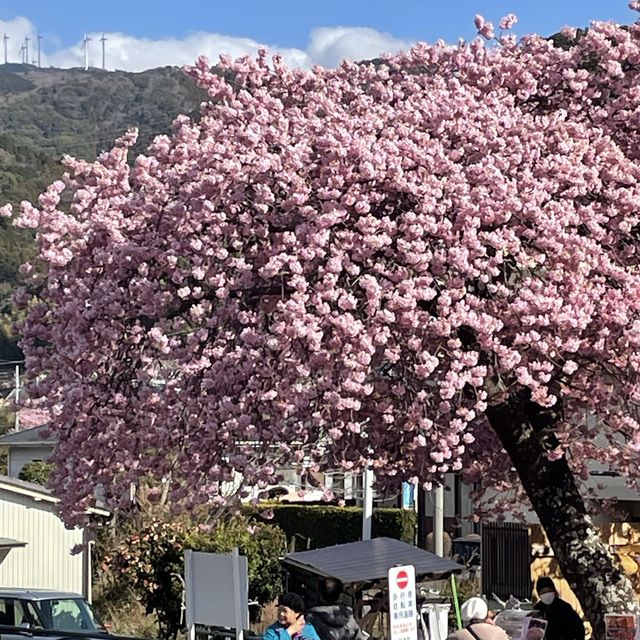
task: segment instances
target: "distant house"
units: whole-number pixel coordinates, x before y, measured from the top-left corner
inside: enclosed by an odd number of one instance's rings
[[[281,483],[265,488],[252,487],[246,501],[257,498],[274,500],[285,503],[324,502],[325,488],[334,492],[348,503],[357,505],[361,499],[362,489],[362,480],[360,475],[336,471],[320,474],[308,473],[301,477],[298,468],[279,468]],[[35,461],[46,461],[53,451],[57,441],[55,437],[45,436],[46,424],[8,433],[0,437],[0,447],[6,447],[8,476],[18,478],[25,465]],[[375,498],[376,506],[396,506],[398,499],[395,495],[390,498],[380,496]],[[231,490],[238,488],[231,484]]]
[[[0,447],[7,447],[7,475],[14,478],[18,477],[22,469],[27,463],[35,461],[45,461],[51,454],[55,446],[55,439],[50,437],[45,437],[43,434],[46,428],[46,424],[18,431],[11,432],[0,437]]]
[[[91,564],[90,545],[86,546],[80,553],[72,554],[74,548],[86,542],[84,532],[82,528],[67,529],[57,513],[58,500],[47,488],[12,477],[0,475],[0,587],[39,588],[77,592],[90,599],[91,593]],[[90,508],[89,512],[97,517],[109,515],[107,511]]]

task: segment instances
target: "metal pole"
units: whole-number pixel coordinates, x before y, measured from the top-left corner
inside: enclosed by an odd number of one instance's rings
[[[185,623],[187,627],[189,640],[196,640],[196,633],[193,606],[192,595],[194,592],[193,586],[194,587],[192,571],[193,571],[193,550],[185,550],[184,555],[184,564],[185,576],[184,580],[185,608]],[[187,585],[189,585],[189,589],[187,589]],[[187,594],[189,598],[187,601]]]
[[[371,540],[372,524],[373,500],[373,485],[375,477],[371,467],[368,465],[363,474],[363,504],[362,527],[362,541]]]
[[[435,502],[434,525],[434,546],[435,554],[441,557],[444,555],[443,543],[444,525],[444,489],[443,485],[440,485],[435,488]]]
[[[457,591],[457,585],[455,575],[452,573],[450,579],[451,583],[451,587],[454,604],[455,613],[457,629],[460,630],[463,628],[462,624],[461,613],[458,594]]]
[[[232,552],[233,564],[233,578],[235,609],[236,640],[243,640],[244,636],[244,618],[241,606],[241,602],[245,599],[240,597],[240,591],[242,587],[240,583],[239,549],[235,546]]]
[[[20,376],[19,365],[16,365],[15,370],[15,404],[18,405],[20,398]],[[17,405],[16,407],[14,423],[14,427],[16,431],[19,429],[19,413]]]

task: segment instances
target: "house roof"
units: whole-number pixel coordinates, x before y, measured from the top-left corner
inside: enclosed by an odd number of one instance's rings
[[[593,490],[598,498],[604,500],[612,500],[636,502],[640,500],[640,494],[635,490],[628,486],[624,477],[612,474],[592,473],[585,484],[587,488]]]
[[[0,436],[0,446],[32,446],[55,445],[56,439],[50,436],[46,437],[42,434],[47,429],[47,425],[41,425],[31,428],[17,431],[13,431]]]
[[[0,491],[5,491],[30,497],[37,502],[47,502],[55,504],[59,502],[59,499],[53,495],[51,491],[42,485],[21,480],[17,478],[3,475],[0,475]],[[110,512],[104,509],[96,507],[87,508],[88,513],[97,515],[106,516],[110,515]]]
[[[284,566],[294,567],[327,577],[336,577],[344,583],[367,582],[386,578],[391,567],[398,565],[414,565],[417,578],[426,578],[461,572],[463,566],[409,544],[394,539],[381,537],[368,540],[337,545],[320,549],[289,554],[283,560]]]
[[[38,501],[42,501],[55,503],[59,500],[54,497],[51,491],[42,485],[21,480],[17,478],[3,475],[0,475],[0,490],[8,491],[14,493],[31,497]]]
[[[0,537],[0,549],[9,549],[16,548],[25,547],[27,543],[16,540],[15,539]]]

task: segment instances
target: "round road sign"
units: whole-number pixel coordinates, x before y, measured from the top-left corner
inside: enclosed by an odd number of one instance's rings
[[[399,589],[403,589],[407,587],[409,580],[407,572],[402,570],[397,573],[396,578],[396,583]]]

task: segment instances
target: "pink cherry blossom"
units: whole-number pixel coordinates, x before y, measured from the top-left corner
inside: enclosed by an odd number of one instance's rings
[[[516,15],[512,14],[508,14],[501,19],[500,24],[500,28],[504,30],[508,30],[512,28],[518,21]]]

